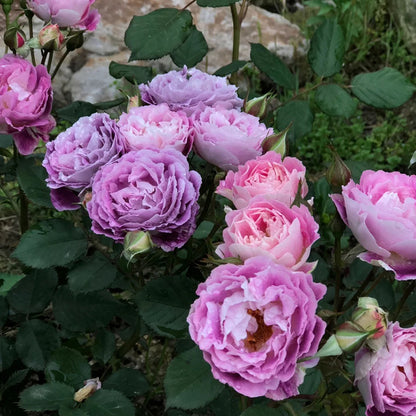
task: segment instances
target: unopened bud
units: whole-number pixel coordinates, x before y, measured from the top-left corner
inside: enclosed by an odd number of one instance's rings
[[[127,112],[129,112],[131,108],[138,107],[139,107],[140,103],[140,101],[139,96],[131,96],[133,97],[129,97],[128,105],[127,108]]]
[[[46,50],[54,50],[56,51],[61,49],[65,41],[65,39],[57,24],[51,24],[42,28],[39,33],[38,37],[40,46]]]
[[[134,261],[134,257],[139,254],[143,253],[151,249],[154,245],[152,241],[148,232],[140,231],[136,231],[134,232],[128,232],[125,237],[124,242],[124,247],[123,254],[126,259],[130,262]]]
[[[287,127],[284,131],[268,136],[264,139],[261,146],[262,146],[263,154],[269,151],[273,151],[282,155],[282,157],[285,155],[286,151],[286,138],[288,130],[288,128]]]
[[[78,390],[74,395],[74,400],[79,403],[82,402],[93,395],[97,390],[101,389],[101,383],[98,377],[93,379],[89,379],[84,381],[85,386]]]
[[[257,117],[260,118],[265,114],[268,102],[270,99],[272,94],[269,92],[262,96],[254,98],[244,103],[243,111],[247,113]]]
[[[354,352],[358,350],[364,343],[371,334],[371,332],[365,331],[359,326],[352,322],[348,321],[339,326],[335,333],[335,337],[339,345],[343,352]]]
[[[67,38],[66,47],[68,51],[73,51],[83,46],[84,40],[83,31],[79,31],[74,33]]]
[[[81,205],[84,209],[88,209],[86,207],[88,203],[92,198],[92,192],[90,191],[84,191],[86,192],[82,192],[79,196],[81,201]]]
[[[6,31],[4,35],[4,42],[12,51],[16,51],[19,48],[23,47],[25,43],[24,32],[22,32],[17,26],[13,26],[6,30]]]
[[[387,328],[388,322],[387,317],[387,313],[381,308],[380,308],[376,299],[369,297],[363,297],[358,299],[358,307],[353,311],[352,316],[352,321],[359,326],[365,331],[374,332],[368,339],[377,339],[383,336]]]
[[[341,187],[349,182],[351,178],[351,172],[350,170],[340,157],[333,146],[329,146],[333,156],[333,161],[328,169],[326,177],[331,187],[333,192],[337,193],[341,193]]]

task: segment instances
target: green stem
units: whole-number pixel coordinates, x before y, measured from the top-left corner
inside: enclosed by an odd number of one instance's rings
[[[28,200],[23,190],[19,184],[19,192],[20,210],[19,221],[21,234],[23,234],[27,231],[29,227],[28,208]],[[18,151],[16,146],[14,143],[13,150],[13,156],[16,166],[18,165],[18,160],[23,157],[18,153]]]
[[[241,411],[243,411],[247,409],[250,405],[249,404],[248,397],[244,396],[245,395],[240,394],[240,405]]]
[[[393,321],[397,320],[398,317],[407,300],[412,293],[416,286],[416,280],[414,280],[408,284],[399,302],[393,317]]]
[[[3,186],[0,182],[0,190],[4,193],[8,200],[17,218],[21,217],[20,216],[20,210],[18,204],[16,204],[12,196],[5,186],[4,188]]]
[[[47,70],[49,74],[50,72],[52,63],[53,55],[54,53],[52,49],[49,53],[49,56],[47,66]]]
[[[31,40],[33,37],[33,18],[31,15],[29,18],[28,16],[29,30],[29,34]],[[30,48],[30,52],[32,64],[35,66],[37,65],[34,50],[33,48]]]
[[[60,59],[54,70],[54,71],[51,76],[51,79],[52,81],[55,77],[57,73],[65,59],[68,55],[71,52],[67,49]]]
[[[341,257],[341,238],[342,234],[336,232],[335,237],[334,253],[335,271],[335,276],[336,280],[334,300],[334,312],[336,313],[342,308],[340,296],[341,284],[342,284],[341,267],[342,262]]]
[[[129,339],[116,351],[115,356],[120,359],[124,357],[134,346],[137,342],[140,337],[141,329],[139,322],[135,330]]]
[[[49,52],[42,49],[41,53],[42,53],[41,65],[44,65],[45,64],[48,53]]]
[[[239,59],[240,34],[241,30],[241,23],[237,9],[236,5],[235,3],[230,5],[231,12],[232,16],[233,26],[233,42],[232,61],[235,61]]]
[[[347,311],[350,307],[354,305],[356,301],[361,295],[364,291],[367,286],[373,278],[374,276],[373,269],[368,275],[357,290],[353,296],[347,303],[344,307],[344,311]]]

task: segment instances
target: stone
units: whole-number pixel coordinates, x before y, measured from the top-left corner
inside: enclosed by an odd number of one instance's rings
[[[403,38],[408,49],[414,54],[416,54],[416,0],[390,0],[389,5],[390,11],[394,17],[398,26],[402,32]]]

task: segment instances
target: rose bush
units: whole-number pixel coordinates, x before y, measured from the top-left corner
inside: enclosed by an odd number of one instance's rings
[[[23,155],[31,154],[38,144],[39,140],[48,141],[50,131],[55,127],[55,119],[50,115],[52,106],[52,94],[51,79],[46,69],[43,65],[34,66],[24,59],[13,55],[6,55],[0,59],[0,133],[12,134],[18,150]]]
[[[350,229],[358,241],[367,251],[359,255],[360,259],[369,263],[380,266],[395,273],[396,279],[401,280],[416,279],[416,176],[410,176],[396,172],[373,171],[369,170],[363,172],[359,185],[352,180],[346,185],[342,187],[342,194],[333,194],[332,198],[343,220]]]
[[[316,352],[325,329],[325,323],[315,315],[318,301],[326,292],[325,285],[312,282],[312,276],[301,272],[295,272],[275,263],[269,258],[260,256],[249,259],[242,265],[225,264],[215,268],[205,282],[200,284],[197,291],[198,298],[191,307],[188,319],[190,333],[192,338],[203,352],[204,358],[211,366],[214,377],[223,383],[227,383],[240,393],[250,397],[266,396],[275,400],[281,400],[298,394],[298,387],[303,381],[305,368],[316,366],[316,359],[298,363],[301,359],[313,356]]]
[[[366,416],[373,416],[411,416],[416,414],[416,327],[406,328],[401,328],[398,322],[390,324],[385,334],[386,338],[386,345],[375,352],[367,348],[363,348],[356,354],[355,363],[356,372],[355,381],[362,395],[366,405]]]
[[[250,200],[256,196],[260,195],[268,199],[273,199],[278,200],[290,206],[294,201],[300,185],[301,193],[301,197],[305,197],[308,191],[308,189],[305,178],[305,168],[301,161],[296,158],[291,157],[287,157],[282,161],[282,156],[273,151],[269,151],[253,160],[249,160],[243,165],[239,166],[237,172],[229,171],[225,179],[221,181],[215,192],[231,200],[237,209],[247,206]]]

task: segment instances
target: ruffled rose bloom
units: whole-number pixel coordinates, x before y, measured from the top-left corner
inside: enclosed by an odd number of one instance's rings
[[[396,172],[372,171],[368,170],[363,172],[359,185],[352,180],[346,185],[342,187],[342,194],[333,194],[332,198],[343,220],[350,229],[358,241],[367,251],[359,255],[360,259],[369,263],[380,266],[387,270],[393,271],[397,280],[405,280],[416,279],[416,176],[410,176]]]
[[[294,270],[310,271],[316,265],[312,263],[306,263],[310,253],[311,246],[319,237],[317,224],[305,205],[290,207],[276,200],[267,200],[262,197],[255,197],[247,207],[237,210],[232,210],[228,212],[225,218],[228,227],[224,229],[223,234],[224,243],[217,247],[216,254],[222,258],[231,257],[238,257],[243,260],[259,255],[268,256],[276,262]]]
[[[128,150],[138,150],[146,148],[173,148],[187,155],[192,147],[193,138],[192,129],[188,118],[184,112],[180,111],[175,112],[170,110],[167,104],[162,104],[139,107],[132,107],[128,113],[123,113],[120,118],[118,124],[121,133],[125,139]]]
[[[153,243],[167,251],[183,246],[190,237],[195,229],[195,217],[199,208],[197,202],[201,180],[200,175],[195,171],[189,171],[189,165],[184,155],[173,149],[145,149],[138,151],[128,152],[115,162],[104,166],[95,175],[92,185],[92,198],[86,205],[87,209],[92,220],[92,230],[98,234],[103,234],[121,243],[128,231],[149,231]]]
[[[239,167],[237,172],[229,171],[225,179],[221,181],[217,188],[216,192],[232,201],[237,209],[247,206],[250,200],[255,197],[260,195],[268,199],[273,199],[278,200],[289,206],[294,202],[300,185],[301,196],[304,198],[308,191],[305,176],[306,169],[299,159],[292,157],[287,157],[282,161],[281,155],[273,151],[270,151],[265,154],[247,162]]]
[[[182,71],[171,71],[165,74],[158,74],[149,84],[140,84],[139,88],[142,100],[149,104],[154,104],[167,103],[172,111],[183,110],[189,117],[197,109],[201,106],[212,106],[220,102],[225,109],[242,108],[243,102],[236,94],[237,88],[233,85],[228,85],[225,77],[210,75],[194,68],[188,70],[185,65]]]
[[[256,117],[249,114],[232,109],[224,109],[221,105],[214,108],[207,107],[201,111],[196,113],[192,119],[194,124],[195,135],[194,142],[194,149],[202,158],[214,165],[219,167],[224,170],[237,170],[238,166],[243,164],[249,160],[254,159],[262,154],[262,143],[264,139],[274,133],[272,128],[268,128]]]
[[[51,200],[57,210],[74,210],[80,207],[78,194],[90,185],[93,177],[101,166],[117,159],[124,150],[124,143],[120,135],[115,121],[110,118],[107,113],[96,113],[88,117],[82,117],[72,126],[62,133],[53,141],[48,143],[43,165],[48,172],[47,184],[51,191]]]
[[[198,298],[191,307],[188,319],[190,336],[203,352],[204,359],[210,364],[213,376],[221,382],[228,384],[241,394],[251,397],[265,396],[274,400],[281,400],[298,394],[298,386],[303,382],[305,369],[317,365],[317,359],[299,361],[315,354],[325,329],[325,323],[316,315],[317,303],[326,292],[326,287],[318,283],[314,283],[310,274],[293,271],[275,263],[267,257],[255,257],[248,260],[242,265],[225,264],[213,269],[207,280],[199,285],[197,292]]]
[[[96,0],[27,0],[27,7],[31,10],[41,19],[45,22],[51,22],[61,27],[69,27],[91,31],[95,30],[99,22],[100,18],[98,11],[94,9],[89,9]]]
[[[43,65],[34,66],[24,59],[13,55],[6,55],[0,59],[0,134],[12,134],[18,150],[23,155],[31,154],[38,144],[39,140],[48,141],[49,133],[55,126],[55,121],[50,114],[52,105],[52,94],[51,79],[46,69]]]
[[[390,324],[386,332],[386,345],[374,353],[365,347],[356,353],[355,362],[355,381],[363,397],[366,407],[366,416],[414,416],[416,412],[416,327],[402,328],[396,322]]]

